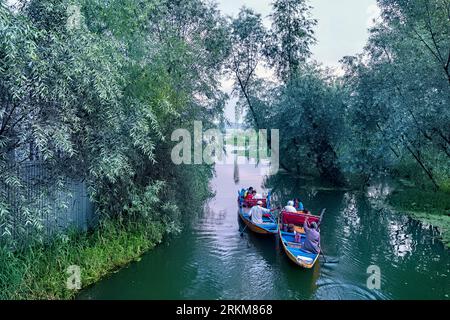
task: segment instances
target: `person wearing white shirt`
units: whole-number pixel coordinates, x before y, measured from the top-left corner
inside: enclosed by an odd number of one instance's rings
[[[286,212],[293,213],[297,213],[297,209],[294,206],[294,202],[292,201],[288,201],[287,206],[284,207],[284,211]]]
[[[253,223],[256,224],[264,224],[263,219],[263,214],[267,214],[271,212],[271,210],[266,208],[263,208],[262,205],[262,201],[258,201],[257,204],[257,206],[252,207],[249,213],[249,217],[250,216]]]

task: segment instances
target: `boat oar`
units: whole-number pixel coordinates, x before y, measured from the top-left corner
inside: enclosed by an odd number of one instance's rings
[[[327,259],[326,259],[325,255],[322,250],[320,250],[320,254],[321,254],[323,258],[325,263],[327,263]]]
[[[328,260],[327,259],[321,247],[320,251],[320,255],[321,254],[324,260],[324,263],[338,263],[338,261],[332,261],[332,262]],[[326,208],[322,209],[319,220],[318,224],[319,228],[321,224],[326,210]]]
[[[328,259],[326,257],[323,251],[321,250],[320,249],[320,254],[321,254],[324,260],[324,263],[327,264],[335,264],[339,263],[339,259],[331,260],[331,261]]]
[[[243,237],[244,232],[248,226],[247,224],[243,229],[240,234],[240,237]]]
[[[318,226],[320,227],[321,224],[323,219],[324,214],[326,210],[326,208],[322,209],[319,219]]]
[[[279,206],[275,208],[270,211],[276,212],[274,211],[280,211],[281,209],[281,207]],[[270,214],[275,222],[277,219],[275,218],[279,215],[275,216],[274,215],[272,212]]]

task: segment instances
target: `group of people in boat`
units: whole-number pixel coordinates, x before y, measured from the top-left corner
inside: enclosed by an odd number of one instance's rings
[[[303,249],[312,253],[318,253],[320,249],[320,232],[317,223],[313,221],[314,222],[309,223],[309,219],[310,218],[306,217],[303,224],[303,231],[305,235],[305,240],[303,245]],[[294,213],[301,214],[310,215],[309,210],[305,209],[303,203],[298,199],[293,200],[295,201],[289,200],[283,210],[283,211],[289,213]],[[295,240],[296,242],[300,242],[301,235],[294,228]]]
[[[244,200],[262,199],[263,199],[263,196],[256,191],[257,190],[252,187],[249,187],[244,193]]]
[[[310,222],[307,216],[303,224],[303,231],[305,235],[305,240],[303,244],[302,249],[312,253],[319,253],[320,249],[320,233],[319,228],[316,222]],[[268,209],[263,207],[263,202],[260,200],[258,200],[256,206],[253,206],[249,212],[249,216],[252,222],[256,224],[272,223],[274,222],[263,222],[263,215],[271,215],[271,213],[277,209]],[[283,212],[294,213],[309,215],[310,213],[308,210],[304,209],[303,203],[298,199],[287,201],[287,205],[283,208]],[[261,199],[256,197],[253,195],[258,193],[252,187],[250,187],[244,197],[246,200],[253,199]],[[300,242],[300,238],[296,236],[298,235],[294,229],[295,238],[297,242]],[[246,197],[251,196],[248,198]]]
[[[318,225],[315,221],[309,222],[309,218],[306,217],[303,224],[303,232],[305,235],[305,240],[302,248],[307,251],[313,253],[319,253],[320,249],[320,231]],[[284,208],[284,212],[301,214],[310,215],[309,210],[305,209],[302,203],[297,199],[293,201],[288,201],[287,205]],[[295,240],[296,242],[300,242],[301,235],[294,228]]]

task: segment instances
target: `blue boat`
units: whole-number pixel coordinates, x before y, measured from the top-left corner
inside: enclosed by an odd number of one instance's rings
[[[263,215],[263,224],[257,224],[253,223],[248,213],[252,207],[256,205],[257,200],[245,201],[242,196],[242,192],[238,192],[239,195],[238,200],[239,209],[238,214],[241,219],[248,229],[258,234],[269,235],[274,235],[278,233],[278,224],[272,215]],[[263,206],[270,209],[270,192],[266,199],[262,199]]]
[[[281,212],[280,218],[279,237],[285,252],[289,259],[299,266],[309,269],[313,267],[318,259],[320,254],[320,250],[318,253],[312,253],[303,249],[306,237],[302,225],[307,217],[312,222],[320,223],[322,217],[325,210],[323,210],[321,216],[316,216],[300,213],[302,212],[295,213]],[[283,229],[288,225],[293,225],[295,230],[301,237],[296,241],[294,232],[289,232]]]
[[[282,242],[284,250],[286,254],[289,258],[291,260],[296,264],[300,266],[308,269],[312,268],[318,259],[320,252],[316,254],[303,250],[302,247],[305,239],[305,235],[303,233],[301,236],[300,242],[295,242],[295,238],[294,233],[286,232],[280,230],[279,234],[281,242]]]

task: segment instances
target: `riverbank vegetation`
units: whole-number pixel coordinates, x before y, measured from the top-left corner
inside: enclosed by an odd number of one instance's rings
[[[69,299],[74,298],[77,292],[73,287],[67,287],[67,282],[71,275],[69,266],[80,266],[80,286],[84,288],[94,283],[103,277],[132,261],[138,260],[141,255],[161,242],[165,229],[161,223],[152,223],[142,220],[133,222],[103,221],[95,231],[87,233],[71,232],[56,238],[46,245],[34,244],[14,253],[9,250],[0,250],[0,299]]]
[[[210,165],[178,166],[171,161],[171,133],[178,128],[192,129],[194,121],[202,121],[204,129],[223,124],[223,108],[228,96],[220,90],[220,82],[226,76],[234,81],[234,93],[239,99],[238,108],[247,110],[247,123],[257,129],[280,129],[280,167],[290,174],[313,177],[340,188],[364,188],[383,178],[408,181],[414,191],[394,193],[389,202],[400,209],[443,217],[440,228],[448,230],[448,200],[450,189],[450,46],[449,2],[440,0],[377,0],[381,15],[370,30],[370,37],[362,54],[342,58],[340,70],[327,69],[312,59],[311,48],[316,42],[314,31],[317,21],[310,15],[311,9],[306,0],[274,0],[270,28],[266,28],[260,15],[246,7],[234,18],[223,16],[214,4],[202,0],[160,1],[35,0],[10,3],[0,0],[0,234],[2,246],[1,285],[8,297],[70,297],[56,282],[65,263],[80,262],[93,250],[111,246],[111,259],[102,260],[87,269],[87,284],[153,246],[164,234],[180,231],[183,216],[197,210],[210,195],[208,183],[214,171]],[[100,225],[108,220],[109,228],[101,228],[90,235],[74,235],[83,243],[77,250],[75,239],[48,245],[44,209],[34,204],[42,194],[36,194],[21,166],[32,161],[45,169],[45,178],[38,182],[50,193],[64,192],[64,180],[82,181],[88,188]],[[45,269],[49,275],[39,288],[30,288],[31,283],[43,272],[45,263],[53,259],[59,261]],[[138,220],[150,229],[127,228]],[[109,237],[109,231],[120,234],[120,243]],[[261,77],[259,71],[262,67],[270,77]],[[25,269],[29,277],[19,283]],[[71,257],[58,258],[62,250]],[[31,270],[31,259],[39,261]]]
[[[202,121],[204,127],[212,126],[213,121],[220,122],[226,95],[218,89],[222,65],[227,55],[223,18],[214,6],[199,0],[177,1],[67,1],[41,0],[5,2],[0,2],[0,241],[3,249],[0,270],[0,287],[3,296],[10,298],[64,298],[72,296],[64,287],[68,264],[82,265],[83,285],[91,283],[115,268],[133,259],[159,242],[163,235],[181,231],[183,217],[199,210],[210,195],[208,183],[214,171],[210,165],[176,166],[171,160],[171,133],[178,128],[191,128],[194,121]],[[86,234],[70,236],[66,242],[54,241],[54,237],[64,237],[64,229],[49,234],[53,203],[47,209],[36,205],[37,200],[50,194],[64,193],[66,180],[83,182],[87,187],[96,212],[96,219],[101,225],[107,221],[107,226]],[[39,165],[45,172],[44,178],[37,181],[24,172],[23,165],[29,163]],[[61,209],[71,204],[60,203]]]
[[[412,217],[426,223],[438,228],[441,231],[442,241],[447,247],[450,247],[450,197],[448,192],[443,191],[425,190],[417,188],[413,188],[409,187],[396,190],[387,197],[388,204],[398,211],[409,214]]]
[[[381,180],[407,180],[413,192],[401,191],[391,196],[390,203],[401,211],[418,212],[422,215],[431,215],[433,221],[442,221],[438,225],[445,234],[449,232],[450,165],[450,25],[449,20],[450,2],[437,0],[389,1],[379,0],[380,16],[370,29],[370,36],[362,54],[341,58],[341,71],[325,68],[311,59],[310,46],[316,42],[313,30],[317,22],[310,14],[311,8],[303,0],[275,0],[273,4],[271,29],[265,29],[258,14],[244,9],[233,24],[235,34],[239,35],[235,73],[236,87],[240,92],[241,104],[249,109],[247,121],[255,127],[280,130],[280,165],[285,171],[303,178],[307,176],[316,177],[339,188],[346,187],[362,189]],[[272,67],[274,79],[259,77],[255,70],[260,64]],[[253,38],[265,39],[256,43]]]

